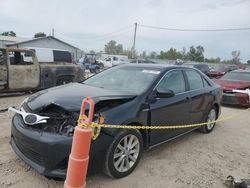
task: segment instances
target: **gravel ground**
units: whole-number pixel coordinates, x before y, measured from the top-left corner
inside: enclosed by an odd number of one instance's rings
[[[87,178],[87,183],[88,187],[99,188],[105,187],[114,188],[125,188],[129,187],[136,188],[148,188],[152,187],[159,188],[174,187],[179,188],[183,187],[188,188],[225,188],[224,181],[229,174],[241,178],[250,178],[250,123],[250,116],[248,116],[250,112],[247,112],[236,119],[218,123],[213,132],[205,135],[195,131],[177,139],[157,147],[145,153],[142,157],[141,161],[136,169],[130,176],[117,180],[113,180],[101,173]],[[9,145],[10,135],[10,126],[12,115],[7,113],[0,114],[0,187],[30,188],[55,187],[63,187],[63,181],[50,180],[40,175],[18,158]],[[18,106],[28,95],[24,96],[0,98],[0,109],[12,105]],[[222,117],[243,111],[244,109],[238,108],[222,107]]]

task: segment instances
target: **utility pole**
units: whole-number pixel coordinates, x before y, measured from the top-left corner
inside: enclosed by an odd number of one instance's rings
[[[52,35],[54,38],[54,28],[52,28]]]
[[[135,24],[134,37],[133,42],[132,53],[132,57],[135,58],[135,45],[136,39],[137,25],[137,21]]]

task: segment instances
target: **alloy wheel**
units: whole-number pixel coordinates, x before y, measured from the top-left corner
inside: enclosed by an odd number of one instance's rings
[[[216,119],[216,113],[215,109],[213,109],[209,112],[207,120],[208,124],[206,125],[208,130],[214,129],[213,128],[215,124],[215,122],[214,122]]]
[[[118,172],[125,172],[131,169],[136,162],[138,158],[140,150],[140,143],[138,138],[134,135],[130,134],[131,135],[127,135],[121,139],[116,148],[114,152],[114,155],[113,160],[114,166]]]

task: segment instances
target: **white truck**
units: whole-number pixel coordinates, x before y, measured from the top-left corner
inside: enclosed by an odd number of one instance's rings
[[[108,68],[122,64],[127,63],[128,63],[128,56],[120,55],[107,55],[107,57],[102,60],[101,59],[97,60],[99,63],[103,64],[104,68]]]

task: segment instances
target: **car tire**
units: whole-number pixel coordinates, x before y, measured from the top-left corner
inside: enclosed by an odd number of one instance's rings
[[[100,69],[99,68],[95,68],[94,73],[96,73],[96,74],[100,72]]]
[[[103,70],[104,69],[104,65],[101,63],[99,64],[100,70]]]
[[[210,109],[206,117],[204,122],[211,122],[216,120],[217,118],[217,111],[215,107],[214,107]],[[214,128],[216,123],[209,123],[207,124],[202,126],[198,129],[201,133],[205,133],[206,134],[212,132]]]
[[[121,178],[126,176],[130,174],[136,167],[139,162],[141,155],[143,147],[143,141],[141,133],[137,130],[135,130],[128,129],[122,131],[118,134],[115,137],[113,141],[109,147],[105,157],[104,168],[104,173],[113,178]]]

